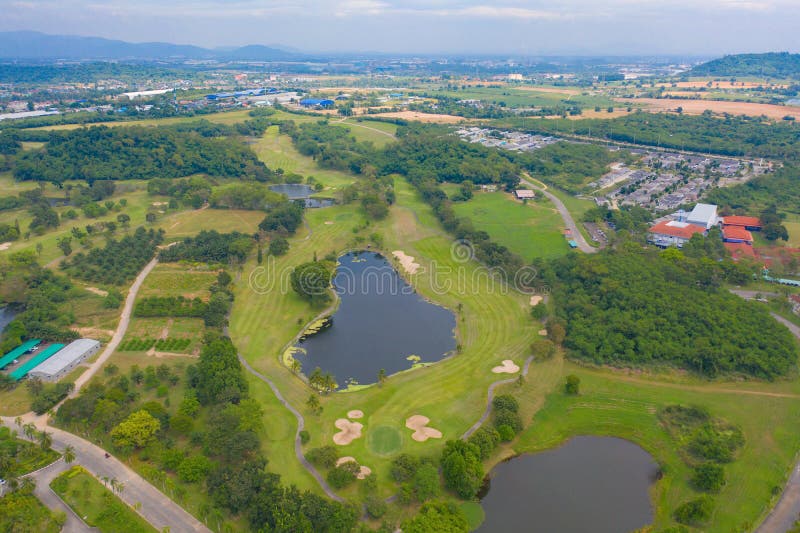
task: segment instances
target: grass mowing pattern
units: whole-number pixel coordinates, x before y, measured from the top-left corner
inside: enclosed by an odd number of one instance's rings
[[[367,432],[367,445],[371,451],[379,455],[392,455],[400,449],[403,443],[403,438],[400,432],[393,427],[387,426],[378,426]]]

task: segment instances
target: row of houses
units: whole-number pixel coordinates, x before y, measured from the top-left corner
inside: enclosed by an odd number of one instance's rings
[[[723,244],[736,256],[745,255],[755,257],[752,247],[754,241],[751,231],[760,231],[762,227],[761,221],[757,217],[739,216],[731,216],[719,217],[716,205],[698,203],[690,213],[678,212],[674,218],[660,221],[648,230],[648,241],[660,247],[674,246],[680,248],[696,234],[707,235],[712,226],[721,228]]]

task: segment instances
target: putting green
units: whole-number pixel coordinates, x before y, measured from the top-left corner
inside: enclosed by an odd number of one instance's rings
[[[398,430],[389,426],[378,426],[368,432],[367,437],[367,444],[370,450],[375,453],[381,455],[389,455],[398,451],[402,445],[402,436]]]

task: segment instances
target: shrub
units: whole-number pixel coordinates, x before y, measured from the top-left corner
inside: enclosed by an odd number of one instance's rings
[[[308,431],[307,430],[303,430],[299,432],[300,443],[304,445],[308,443],[310,439],[310,435]]]
[[[725,484],[725,477],[724,468],[718,464],[709,462],[701,464],[695,468],[692,476],[691,483],[696,489],[707,492],[718,493]]]
[[[356,479],[356,475],[360,470],[359,465],[352,461],[348,461],[330,470],[327,476],[328,483],[335,489],[341,489],[353,483]]]
[[[508,425],[504,424],[505,425],[500,425],[497,429],[497,431],[501,441],[506,442],[512,441],[516,434],[516,433],[512,427]]]
[[[676,520],[682,524],[691,525],[702,525],[710,518],[713,511],[714,501],[710,496],[704,495],[696,499],[686,502],[679,506],[675,511],[674,515]]]
[[[467,441],[477,446],[480,450],[480,456],[482,460],[487,459],[495,449],[501,438],[497,430],[493,428],[480,427]]]
[[[517,413],[519,408],[519,403],[513,396],[509,395],[500,395],[495,397],[493,401],[493,408],[498,410],[505,409]]]
[[[335,466],[335,464],[339,457],[339,452],[336,447],[330,445],[308,450],[305,455],[306,457],[311,463],[324,468],[331,468]]]
[[[580,388],[580,378],[573,374],[566,377],[565,384],[565,390],[566,394],[573,395],[578,395]]]
[[[185,458],[179,465],[177,471],[180,479],[185,482],[198,482],[205,478],[208,474],[212,467],[211,461],[206,457],[202,455],[196,455]]]
[[[396,482],[401,483],[405,482],[413,478],[419,466],[419,460],[415,457],[404,453],[396,457],[392,462],[390,472],[391,476]]]
[[[513,432],[516,433],[522,430],[522,422],[518,413],[505,409],[496,409],[494,412],[494,424],[498,431],[501,426],[509,426]]]

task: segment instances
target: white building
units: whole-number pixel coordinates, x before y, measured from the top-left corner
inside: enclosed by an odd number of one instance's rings
[[[535,195],[534,191],[526,189],[519,189],[514,192],[517,199],[523,200],[526,199],[534,199]]]
[[[686,222],[706,229],[706,230],[718,224],[719,220],[717,213],[717,205],[698,203],[686,217]]]
[[[52,382],[57,381],[65,376],[82,362],[99,350],[100,346],[100,342],[92,339],[79,339],[70,343],[48,359],[30,371],[29,376]]]

